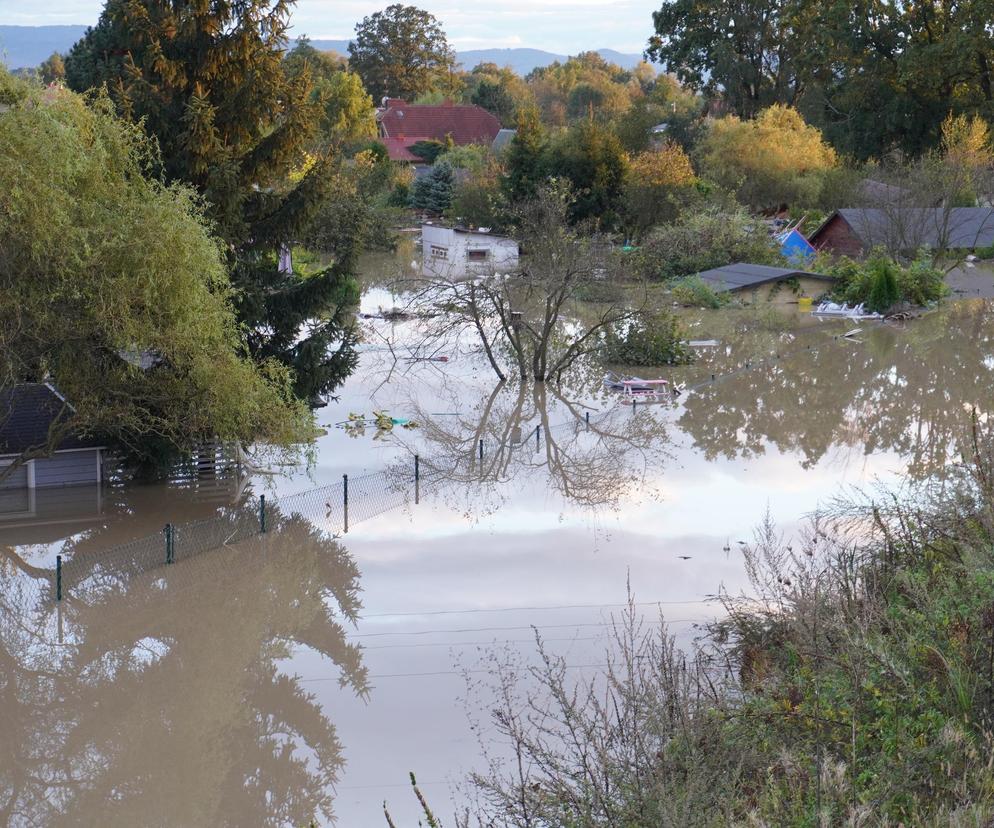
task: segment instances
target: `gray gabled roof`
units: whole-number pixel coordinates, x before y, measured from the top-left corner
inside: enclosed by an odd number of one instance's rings
[[[516,134],[516,129],[501,128],[493,140],[491,146],[492,152],[498,153],[504,149],[512,141]]]
[[[44,383],[22,383],[0,391],[0,456],[18,455],[29,449],[45,447],[48,441],[51,427],[67,428],[74,410],[54,388]],[[104,443],[93,438],[79,436],[68,429],[68,433],[52,448],[57,451],[103,447]]]
[[[735,291],[754,287],[788,278],[799,277],[833,281],[832,277],[822,274],[804,271],[796,268],[767,266],[744,263],[737,263],[701,272],[698,276],[714,290],[721,291]]]
[[[815,247],[824,228],[837,216],[845,221],[866,248],[881,245],[894,249],[910,251],[919,247],[972,249],[994,245],[994,207],[960,208],[849,208],[836,211],[810,237]]]

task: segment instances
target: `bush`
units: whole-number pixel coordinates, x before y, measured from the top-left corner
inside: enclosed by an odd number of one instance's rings
[[[686,364],[692,362],[693,354],[684,343],[685,335],[676,317],[667,311],[643,312],[638,313],[624,324],[622,328],[614,327],[607,332],[603,355],[607,362],[618,365],[639,366],[652,366]]]
[[[933,265],[927,251],[922,251],[910,265],[903,267],[880,249],[876,249],[865,262],[860,263],[846,257],[830,262],[820,259],[816,267],[837,280],[832,294],[835,299],[855,305],[864,303],[869,310],[884,313],[901,301],[920,307],[939,300],[948,293],[943,272]]]
[[[674,300],[683,306],[716,309],[728,303],[729,298],[727,293],[718,293],[698,275],[685,277],[673,283],[671,290]]]
[[[708,269],[738,262],[775,265],[785,262],[764,222],[752,218],[742,211],[722,212],[711,211],[683,216],[673,224],[659,227],[651,232],[633,259],[633,266],[639,276],[652,280],[665,281],[695,274]]]

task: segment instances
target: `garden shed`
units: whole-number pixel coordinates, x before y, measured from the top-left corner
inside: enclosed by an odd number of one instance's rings
[[[833,277],[796,268],[737,263],[701,272],[699,276],[711,289],[719,293],[752,294],[752,300],[763,300],[784,304],[795,301],[799,297],[816,297],[824,293],[834,281]]]
[[[0,466],[9,466],[26,451],[46,448],[52,435],[59,435],[45,456],[30,460],[0,482],[0,490],[23,489],[95,484],[101,482],[104,445],[99,439],[78,434],[71,429],[70,420],[75,409],[48,383],[22,383],[0,391]]]

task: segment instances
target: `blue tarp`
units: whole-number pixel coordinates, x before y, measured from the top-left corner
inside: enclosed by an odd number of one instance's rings
[[[779,237],[781,248],[781,253],[790,261],[795,262],[802,261],[814,256],[816,252],[814,247],[810,243],[797,229],[793,229]]]

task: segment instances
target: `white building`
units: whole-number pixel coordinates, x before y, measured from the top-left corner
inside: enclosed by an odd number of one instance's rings
[[[482,231],[425,224],[421,229],[423,272],[428,275],[458,279],[497,272],[506,272],[516,269],[519,259],[519,246],[517,241],[506,237]]]

